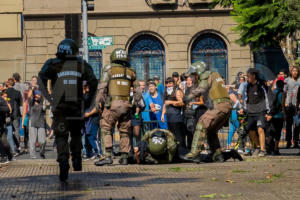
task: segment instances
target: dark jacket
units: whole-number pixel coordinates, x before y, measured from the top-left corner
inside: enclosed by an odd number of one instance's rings
[[[38,104],[35,104],[35,99],[32,99],[30,103],[30,117],[31,127],[40,128],[45,128],[46,121],[45,117],[46,113],[46,108],[44,104],[44,100],[42,99],[41,98]]]
[[[1,97],[0,98],[0,129],[3,129],[5,124],[5,119],[7,115],[10,111],[6,101]]]
[[[98,83],[97,79],[94,75],[92,67],[87,63],[78,57],[72,57],[64,59],[49,59],[44,65],[39,73],[39,81],[40,89],[47,100],[50,102],[54,109],[61,108],[65,110],[81,110],[81,104],[83,100],[83,80],[87,81],[90,89],[90,94],[88,102],[90,102],[94,95],[96,91]],[[53,96],[51,97],[46,89],[48,80],[51,80],[52,87],[53,91],[52,92]]]
[[[246,91],[245,108],[249,115],[254,114],[266,113],[270,113],[271,109],[271,105],[270,102],[272,102],[272,98],[269,90],[262,82],[258,81],[256,84],[252,84],[248,83]]]
[[[13,88],[9,88],[6,90],[8,98],[10,98],[10,100],[9,102],[12,108],[12,118],[15,119],[21,116],[20,108],[22,105],[22,96],[20,92]]]

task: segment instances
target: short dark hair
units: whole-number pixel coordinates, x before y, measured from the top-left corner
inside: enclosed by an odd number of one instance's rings
[[[2,95],[7,94],[6,90],[2,90],[1,92],[0,90],[0,96],[4,96]]]
[[[281,72],[286,73],[286,70],[284,69],[280,69],[279,74]]]
[[[160,77],[156,75],[153,77],[154,82],[156,80],[160,80]]]
[[[9,78],[7,81],[7,85],[10,86],[14,86],[14,79],[13,78]]]
[[[258,79],[259,70],[258,72],[258,70],[254,68],[250,68],[249,70],[248,68],[247,74],[255,75],[256,79]]]
[[[156,83],[154,81],[150,81],[148,84],[149,86],[152,85],[156,86]]]
[[[186,74],[184,73],[183,72],[180,76],[180,81],[185,81],[186,79]]]
[[[168,77],[166,80],[166,83],[170,83],[170,82],[174,83],[174,79],[172,77]]]
[[[172,77],[179,77],[179,73],[177,72],[173,72],[172,75]]]
[[[21,78],[20,74],[16,72],[17,73],[13,73],[12,77],[17,81],[15,82],[20,82]]]

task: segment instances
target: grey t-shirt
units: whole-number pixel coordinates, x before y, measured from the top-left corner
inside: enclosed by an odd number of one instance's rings
[[[15,89],[20,92],[23,98],[25,97],[23,96],[24,94],[25,89],[26,91],[26,85],[23,83],[16,82],[14,86],[14,90]]]
[[[297,100],[297,92],[300,85],[300,77],[296,80],[290,77],[289,77],[287,78],[286,78],[284,82],[285,82],[284,91],[286,94],[286,99],[285,104],[296,106]]]

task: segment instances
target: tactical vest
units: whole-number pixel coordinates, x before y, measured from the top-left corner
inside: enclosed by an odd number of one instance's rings
[[[229,99],[229,95],[227,90],[225,86],[225,84],[222,78],[218,72],[214,72],[210,74],[211,78],[211,85],[209,93],[209,98],[213,101],[218,100],[216,99],[221,99],[225,98]]]
[[[134,70],[131,69],[120,65],[112,65],[111,68],[109,84],[108,88],[109,96],[113,98],[111,99],[129,100],[130,94],[130,89],[134,80],[135,80],[135,74]]]
[[[54,98],[54,101],[59,101],[60,103],[67,102],[81,102],[83,94],[82,93],[83,75],[84,71],[82,67],[82,63],[76,58],[72,59],[61,60],[57,59],[52,59],[52,61],[50,64],[51,69],[56,73],[56,79],[52,81],[52,86]]]

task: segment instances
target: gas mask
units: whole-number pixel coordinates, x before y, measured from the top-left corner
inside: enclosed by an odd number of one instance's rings
[[[170,95],[173,93],[173,87],[169,87],[168,89],[167,87],[167,94]]]

